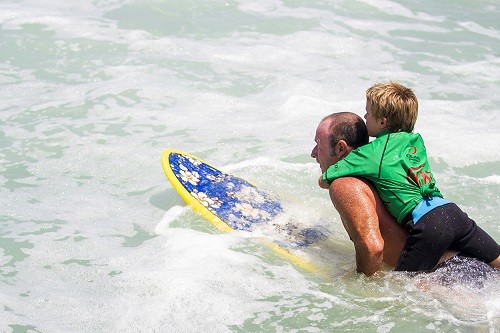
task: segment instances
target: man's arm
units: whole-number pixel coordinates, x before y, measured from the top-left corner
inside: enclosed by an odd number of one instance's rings
[[[343,177],[333,181],[330,187],[330,197],[342,220],[343,224],[355,247],[357,271],[369,276],[382,269],[384,263],[390,266],[395,266],[405,243],[407,235],[405,230],[397,223],[384,206],[376,190],[367,180],[351,177]]]

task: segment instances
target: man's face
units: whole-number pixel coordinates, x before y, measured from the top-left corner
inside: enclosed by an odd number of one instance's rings
[[[316,144],[313,149],[311,153],[311,157],[315,158],[319,164],[322,172],[324,172],[332,165],[339,161],[340,157],[336,156],[335,153],[332,157],[331,152],[329,145],[328,134],[328,130],[332,120],[326,120],[320,123],[316,131],[315,140]]]

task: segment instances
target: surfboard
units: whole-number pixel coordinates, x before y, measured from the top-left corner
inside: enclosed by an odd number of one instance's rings
[[[223,232],[230,232],[235,230],[252,231],[258,226],[271,223],[283,213],[283,201],[272,193],[261,189],[243,179],[224,172],[191,154],[175,149],[166,149],[161,156],[162,166],[168,180],[183,200],[218,229]],[[304,259],[292,253],[292,249],[308,246],[327,237],[320,231],[313,228],[294,229],[295,235],[293,243],[273,240],[264,240],[264,243],[276,253],[290,261],[297,266],[310,272],[319,272],[318,267]]]

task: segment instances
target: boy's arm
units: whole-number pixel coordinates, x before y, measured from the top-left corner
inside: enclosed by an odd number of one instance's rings
[[[341,177],[350,176],[358,176],[370,178],[371,177],[378,177],[379,165],[379,161],[380,157],[375,150],[372,143],[371,143],[354,150],[349,153],[346,157],[329,167],[322,176],[322,181],[328,185],[334,180]],[[321,183],[320,181],[320,186],[324,188]]]

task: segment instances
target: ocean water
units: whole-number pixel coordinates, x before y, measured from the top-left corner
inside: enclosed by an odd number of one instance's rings
[[[319,119],[335,111],[351,111],[364,116],[364,91],[375,82],[397,80],[413,88],[420,100],[420,113],[416,128],[424,137],[439,186],[446,197],[458,203],[484,229],[500,241],[500,20],[500,5],[494,0],[463,1],[365,0],[334,1],[278,0],[201,1],[119,0],[68,1],[59,0],[1,0],[0,11],[0,332],[500,332],[500,278],[489,278],[478,286],[473,283],[440,284],[430,279],[413,278],[387,271],[374,279],[355,274],[354,249],[326,192],[317,188],[318,167],[310,155]],[[321,225],[331,232],[329,246],[313,250],[330,273],[323,277],[302,270],[270,251],[257,236],[246,232],[220,233],[184,204],[166,179],[160,164],[161,151],[169,147],[184,150],[274,193],[287,202],[286,215],[305,225]]]

